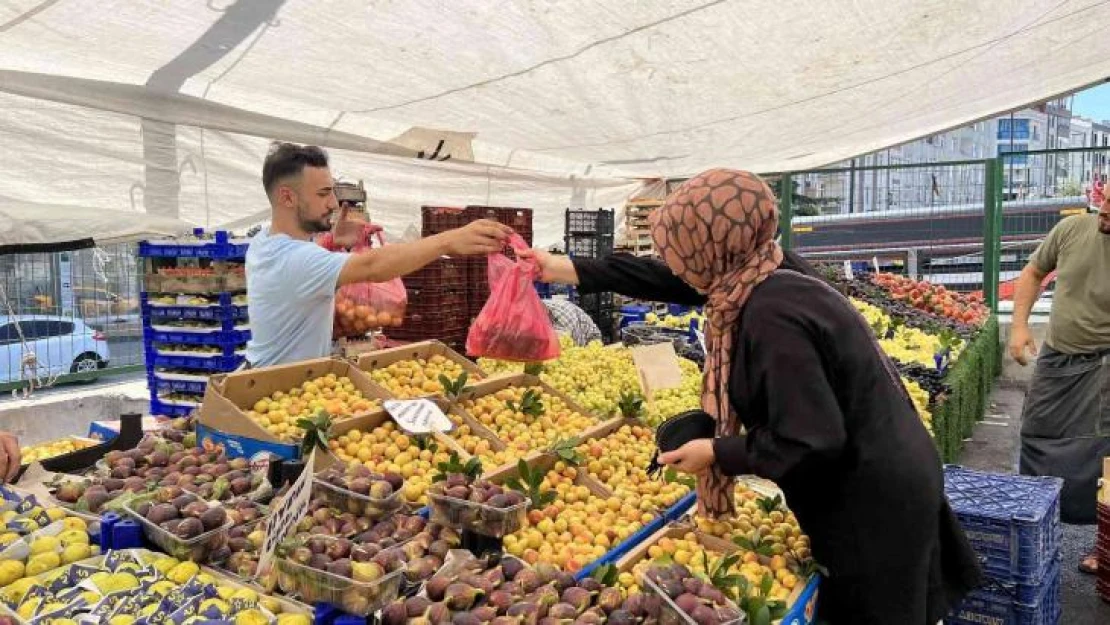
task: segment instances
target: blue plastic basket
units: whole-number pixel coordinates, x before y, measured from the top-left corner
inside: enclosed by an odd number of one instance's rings
[[[246,319],[248,315],[247,305],[232,305],[232,295],[228,293],[220,293],[218,304],[206,307],[184,306],[159,306],[151,305],[148,292],[141,292],[140,297],[143,318],[145,322],[155,317],[166,319],[205,320]]]
[[[151,415],[166,416],[186,416],[194,412],[197,408],[164,403],[155,396],[151,398],[151,404],[150,411]]]
[[[150,388],[158,392],[179,392],[197,394],[204,394],[206,390],[207,382],[200,381],[177,380],[160,378],[150,374],[148,381]]]
[[[1039,582],[1057,558],[1062,537],[1059,515],[1060,494],[1063,482],[1057,478],[996,474],[974,471],[957,466],[946,466],[944,471],[946,495],[971,544],[978,554],[986,576],[1003,583],[1028,584]]]
[[[139,243],[139,257],[182,258],[204,258],[224,260],[244,259],[249,243],[233,243],[229,233],[225,231],[216,231],[214,241],[198,244],[172,243],[153,243],[144,241]],[[204,234],[203,229],[195,229],[194,234]]]
[[[814,574],[808,581],[789,611],[782,618],[779,625],[811,625],[815,620],[819,587],[821,579],[820,574]]]
[[[175,343],[194,345],[217,346],[231,346],[233,351],[236,347],[249,341],[251,334],[249,330],[219,330],[211,332],[198,333],[186,332],[160,331],[144,326],[144,339],[148,344],[152,342]]]
[[[1036,586],[1037,594],[1031,603],[1022,602],[1007,592],[997,593],[986,590],[977,590],[972,592],[957,609],[943,621],[948,625],[980,625],[987,623],[994,625],[1056,625],[1060,620],[1062,611],[1060,603],[1060,565],[1057,559],[1042,583]]]
[[[241,356],[215,356],[210,358],[190,356],[171,356],[159,355],[148,348],[146,355],[146,361],[149,366],[157,367],[185,369],[215,372],[227,372],[234,371],[245,359]]]

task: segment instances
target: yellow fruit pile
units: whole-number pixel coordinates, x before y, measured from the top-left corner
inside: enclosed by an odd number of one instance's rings
[[[53,521],[62,520],[65,529],[55,535],[47,535],[41,532],[26,537],[30,555],[22,559],[9,558],[0,560],[0,587],[6,587],[26,577],[32,577],[55,569],[65,564],[69,564],[89,558],[99,553],[97,548],[90,545],[86,522],[82,518],[72,517],[64,517],[65,511],[59,508],[51,508],[46,511]]]
[[[21,453],[22,463],[27,464],[66,454],[95,445],[95,441],[82,440],[71,438],[64,438],[22,448]]]
[[[737,513],[734,517],[714,519],[695,514],[694,519],[698,531],[729,540],[738,535],[765,545],[772,555],[789,555],[800,562],[810,558],[809,538],[803,534],[793,513],[789,511],[780,499],[762,495],[744,485],[737,483],[736,488]]]
[[[426,359],[407,360],[396,362],[386,367],[369,372],[372,380],[384,387],[399,398],[405,399],[444,393],[444,388],[438,376],[442,375],[453,382],[465,371],[461,365],[442,355],[437,354]],[[468,380],[473,381],[479,378],[472,373],[468,373]]]
[[[486,472],[516,461],[527,454],[509,446],[503,450],[495,450],[490,440],[477,435],[471,431],[471,427],[459,415],[452,413],[447,414],[456,428],[447,434],[456,441],[468,454],[479,458]]]
[[[383,473],[389,472],[401,475],[405,481],[401,496],[408,502],[422,505],[426,503],[426,492],[437,472],[438,463],[449,461],[449,451],[442,448],[421,448],[416,439],[407,435],[391,420],[368,432],[353,429],[328,441],[329,448],[341,460],[347,463],[357,462],[376,472]]]
[[[492,430],[506,445],[524,453],[543,449],[560,440],[581,435],[584,431],[598,423],[596,417],[572,411],[560,397],[545,393],[541,387],[509,387],[494,393],[462,401],[459,405],[479,422]]]
[[[590,476],[608,486],[618,498],[637,503],[641,511],[660,510],[671,506],[690,490],[686,486],[676,483],[669,483],[650,477],[646,470],[655,451],[654,435],[650,428],[637,425],[624,425],[606,437],[583,442],[576,449],[585,459],[582,466]]]
[[[901,379],[905,387],[913,402],[914,406],[930,435],[934,435],[932,423],[932,416],[928,409],[929,399],[929,393],[925,390],[915,381],[902,375]]]
[[[638,375],[629,349],[624,347],[606,347],[596,340],[580,348],[564,335],[561,339],[562,350],[559,359],[545,363],[540,378],[556,389],[568,395],[584,408],[603,418],[619,416],[618,402],[623,394],[641,394]],[[660,391],[650,402],[645,402],[645,419],[655,426],[664,419],[700,405],[701,375],[696,363],[679,357],[679,364],[683,373],[683,382],[679,388]],[[477,363],[485,372],[522,372],[525,365],[482,358]]]
[[[916,328],[901,326],[895,330],[892,338],[886,338],[885,334],[878,338],[883,351],[889,356],[905,364],[916,363],[931,369],[936,366],[935,355],[941,351],[941,340],[939,336],[933,335]],[[883,310],[866,302],[854,298],[850,301],[872,328],[888,329],[893,321]],[[951,350],[949,357],[950,362],[955,362],[966,343],[960,340]]]
[[[540,509],[529,510],[526,526],[504,538],[504,547],[507,552],[517,556],[532,564],[541,561],[550,563],[573,572],[593,561],[630,536],[654,518],[653,514],[639,510],[633,502],[616,497],[603,498],[591,493],[588,487],[574,483],[578,470],[559,461],[543,479],[542,490],[556,492],[556,501]]]
[[[337,420],[356,414],[366,413],[380,408],[380,401],[364,397],[349,378],[332,373],[306,382],[286,392],[278,391],[267,398],[260,399],[246,413],[249,418],[278,438],[284,441],[296,441],[302,439],[305,431],[296,425],[299,419],[313,417],[323,410]]]
[[[617,580],[630,592],[639,591],[638,580],[642,578],[642,574],[655,560],[666,557],[689,568],[693,573],[706,577],[717,568],[724,554],[702,545],[694,532],[688,532],[681,538],[662,537],[648,548],[647,557],[633,566],[632,571],[621,574]],[[768,574],[773,581],[767,597],[774,600],[786,601],[795,587],[800,583],[798,576],[789,568],[787,559],[780,555],[764,558],[751,551],[739,550],[740,560],[727,570],[727,574],[737,574],[747,578],[752,595],[757,595],[761,581]],[[709,566],[707,571],[705,564],[708,560]]]
[[[129,605],[127,613],[114,616],[108,621],[109,625],[131,625],[140,619],[153,616],[171,592],[194,580],[215,590],[212,597],[204,599],[196,608],[197,613],[217,614],[237,625],[264,625],[270,622],[264,611],[277,615],[277,625],[311,625],[310,616],[283,611],[283,604],[272,597],[260,595],[251,588],[231,584],[202,571],[196,563],[179,561],[167,555],[147,552],[142,556],[154,569],[148,573],[134,561],[121,561],[111,570],[103,567],[82,581],[78,597],[88,605],[95,605],[108,595],[116,593],[134,603]],[[41,578],[28,576],[6,585],[0,592],[0,598],[11,607],[26,621],[38,614],[48,614],[64,608],[74,599],[68,596],[63,602],[53,591],[31,593],[33,589],[49,588],[51,582],[68,572],[68,566],[46,574]],[[77,622],[66,618],[50,619],[53,624],[68,625]],[[56,592],[71,592],[70,586],[64,586]]]

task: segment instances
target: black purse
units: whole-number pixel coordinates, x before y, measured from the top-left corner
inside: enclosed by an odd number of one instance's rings
[[[658,426],[655,437],[657,449],[647,469],[648,474],[653,477],[658,477],[661,473],[663,467],[658,461],[659,455],[679,448],[688,442],[698,439],[714,438],[716,429],[716,423],[712,416],[700,409],[687,411],[671,417]]]

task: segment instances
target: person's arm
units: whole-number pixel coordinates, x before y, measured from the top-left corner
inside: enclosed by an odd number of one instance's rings
[[[489,254],[501,250],[512,231],[507,226],[488,220],[479,220],[460,228],[407,243],[395,244],[350,255],[346,260],[338,277],[338,286],[362,282],[378,283],[387,281],[419,270],[443,255],[476,255]]]
[[[684,305],[697,306],[705,304],[706,298],[671,272],[664,262],[657,259],[626,254],[615,254],[596,259],[557,256],[541,250],[531,250],[520,255],[535,258],[541,267],[540,280],[544,282],[575,285],[581,293],[612,291],[636,299],[667,302]]]
[[[0,432],[0,477],[5,482],[9,482],[15,478],[21,467],[21,452],[17,436],[8,432]]]
[[[819,338],[806,328],[802,317],[785,313],[766,313],[749,321],[758,323],[759,329],[751,328],[749,344],[743,347],[743,363],[734,361],[732,376],[735,384],[746,377],[752,401],[766,408],[767,422],[765,426],[753,428],[747,435],[717,438],[714,442],[714,456],[722,471],[729,475],[755,474],[777,482],[791,478],[800,471],[810,473],[841,454],[847,440],[845,421],[824,364],[827,360],[821,353]]]
[[[1035,356],[1037,347],[1028,324],[1032,308],[1040,294],[1042,283],[1046,275],[1056,268],[1059,252],[1062,224],[1058,224],[1050,232],[1023,269],[1015,284],[1014,302],[1009,345],[1009,351],[1012,358],[1023,366],[1027,364],[1031,355]]]

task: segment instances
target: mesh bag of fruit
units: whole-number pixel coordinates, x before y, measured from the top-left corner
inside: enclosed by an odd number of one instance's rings
[[[404,284],[400,278],[380,283],[359,283],[346,285],[337,290],[333,331],[334,338],[363,336],[369,331],[385,327],[396,327],[402,324],[407,303],[407,292]],[[368,244],[351,249],[354,254],[370,248]],[[380,247],[385,246],[381,231],[375,232]]]
[[[499,252],[490,255],[487,270],[490,289],[490,296],[471,326],[466,341],[467,352],[473,357],[485,357],[511,361],[534,362],[555,359],[560,355],[560,343],[551,319],[532,282],[539,272],[534,260],[528,259],[513,260]],[[515,233],[509,241],[514,250],[527,249],[527,243]]]

